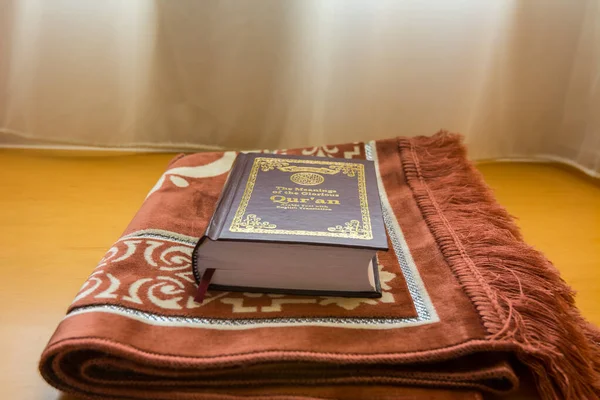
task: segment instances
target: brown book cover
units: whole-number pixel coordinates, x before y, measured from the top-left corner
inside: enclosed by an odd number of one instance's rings
[[[198,261],[199,249],[207,239],[214,242],[233,241],[246,241],[260,243],[271,243],[319,246],[332,246],[340,248],[372,250],[374,286],[378,287],[376,260],[373,256],[376,250],[388,249],[374,165],[372,161],[362,160],[252,153],[246,154],[240,153],[236,159],[218,202],[213,216],[203,237],[194,251],[194,273],[198,281],[202,278]],[[211,288],[225,288],[231,291],[231,286],[212,284]],[[310,294],[311,289],[292,291],[303,294]],[[267,290],[272,292],[287,291],[283,288]],[[249,291],[262,289],[244,287],[240,289]],[[317,290],[316,291],[332,293],[337,291]]]

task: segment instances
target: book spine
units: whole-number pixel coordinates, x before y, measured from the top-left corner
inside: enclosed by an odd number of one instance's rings
[[[248,159],[248,155],[243,153],[239,153],[233,165],[217,203],[215,210],[206,230],[205,236],[209,237],[212,240],[217,240],[219,237],[228,215],[237,190],[241,182],[244,170]]]

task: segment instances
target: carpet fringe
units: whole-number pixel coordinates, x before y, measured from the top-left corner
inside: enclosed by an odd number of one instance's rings
[[[398,140],[405,175],[423,215],[442,252],[467,295],[477,309],[490,340],[514,340],[521,350],[517,356],[534,374],[540,395],[548,399],[600,399],[600,332],[583,319],[575,305],[573,292],[560,276],[558,271],[543,255],[526,244],[512,218],[497,202],[478,171],[467,160],[461,136],[442,131],[431,137],[402,138]]]

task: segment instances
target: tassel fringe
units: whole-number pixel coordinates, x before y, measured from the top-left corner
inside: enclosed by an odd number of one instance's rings
[[[556,269],[543,255],[526,244],[512,218],[498,203],[478,172],[467,160],[461,136],[444,132],[431,136],[399,140],[403,169],[421,211],[440,248],[464,290],[479,312],[489,340],[514,340],[521,349],[517,356],[534,374],[540,395],[546,399],[600,399],[600,331],[584,320],[575,306],[573,292],[563,280]]]

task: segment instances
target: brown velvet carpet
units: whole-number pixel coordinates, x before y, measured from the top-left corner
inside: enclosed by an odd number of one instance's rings
[[[203,234],[234,157],[234,153],[204,153],[175,158],[162,176],[123,235],[106,254],[81,289],[42,356],[39,369],[46,380],[60,390],[88,397],[163,399],[228,398],[429,399],[479,399],[482,392],[505,394],[517,389],[523,369],[533,376],[542,398],[594,399],[600,397],[600,351],[598,331],[585,322],[573,304],[573,296],[552,265],[540,254],[525,244],[510,217],[497,203],[466,157],[458,136],[441,133],[429,138],[395,139],[291,151],[287,154],[316,154],[333,157],[370,158],[376,162],[390,250],[378,254],[383,292],[381,299],[356,299],[284,296],[246,293],[210,292],[202,305],[193,301],[196,286],[192,275],[190,255],[197,238]]]

